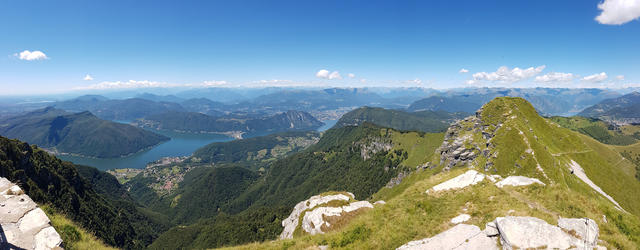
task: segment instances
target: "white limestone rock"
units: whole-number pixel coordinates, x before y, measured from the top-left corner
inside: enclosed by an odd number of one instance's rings
[[[549,224],[543,220],[532,217],[517,217],[510,216],[506,217],[500,217],[496,218],[495,223],[500,233],[500,238],[504,249],[534,249],[538,248],[557,249],[568,249],[572,247],[581,245],[579,241],[563,231],[558,227]]]
[[[324,220],[324,216],[340,216],[344,210],[340,207],[318,207],[304,214],[302,225],[301,228],[306,232],[312,235],[323,233],[321,229],[322,226],[326,226],[327,223]]]
[[[471,185],[475,185],[485,179],[485,175],[478,172],[474,170],[469,170],[463,174],[446,181],[435,186],[428,190],[427,189],[427,193],[431,192],[435,192],[456,189],[460,189]]]
[[[499,236],[500,232],[498,231],[497,226],[495,223],[496,222],[489,222],[485,225],[485,228],[484,232],[488,237],[492,237]]]
[[[496,240],[486,236],[476,225],[459,224],[445,231],[430,238],[426,238],[421,240],[412,241],[397,248],[399,250],[412,249],[410,250],[419,249],[457,249],[480,250],[495,250],[499,249]]]
[[[377,201],[372,204],[376,205],[380,204],[383,205],[387,203],[383,200],[379,200]]]
[[[60,235],[57,233],[53,227],[50,226],[40,230],[40,232],[35,235],[35,248],[36,250],[43,249],[52,249],[58,247],[62,244],[62,240]]]
[[[533,184],[536,184],[545,185],[544,183],[539,180],[535,178],[531,178],[522,176],[509,176],[504,179],[496,183],[496,187],[497,186],[501,188],[505,186],[525,186]]]
[[[5,200],[0,203],[0,224],[11,223],[17,223],[20,218],[25,214],[30,211],[36,208],[36,204],[26,195],[17,195],[19,196],[9,195]]]
[[[450,222],[454,224],[457,224],[468,221],[471,217],[470,215],[466,214],[461,214],[451,219]]]
[[[327,203],[336,200],[348,201],[354,198],[354,195],[351,193],[347,193],[347,195],[343,194],[329,195],[324,196],[320,195],[313,196],[307,200],[298,203],[294,208],[289,217],[282,221],[282,226],[284,227],[283,231],[280,236],[280,239],[289,239],[293,238],[293,234],[299,222],[299,218],[302,212],[306,210],[311,209],[319,205]]]
[[[46,214],[39,208],[37,208],[30,211],[23,216],[17,224],[19,229],[23,232],[38,231],[44,227],[49,225],[50,221]]]
[[[588,218],[560,218],[558,221],[558,226],[566,232],[570,232],[574,235],[578,236],[580,240],[586,241],[586,244],[591,248],[597,247],[597,242],[599,235],[599,229],[597,224],[595,221]]]
[[[363,208],[373,208],[373,206],[370,202],[366,201],[357,201],[341,207],[319,207],[305,213],[301,226],[304,231],[312,235],[324,233],[322,230],[322,226],[330,227],[331,225],[327,222],[325,220],[326,217],[338,217],[348,213],[350,213]]]

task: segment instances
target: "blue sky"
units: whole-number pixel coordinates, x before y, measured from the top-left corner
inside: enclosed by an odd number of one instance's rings
[[[440,88],[478,86],[620,87],[640,84],[640,21],[627,19],[636,17],[640,1],[625,10],[614,9],[617,0],[605,0],[612,5],[605,21],[594,20],[604,11],[598,8],[599,0],[549,1],[447,1],[112,1],[48,1],[8,0],[0,2],[0,93],[12,94],[58,92],[81,88],[132,87],[146,85],[157,86],[200,85],[243,86],[291,85],[336,86],[415,86]],[[40,50],[44,55],[28,53]],[[624,24],[607,24],[619,20]],[[336,70],[335,77],[327,77]]]

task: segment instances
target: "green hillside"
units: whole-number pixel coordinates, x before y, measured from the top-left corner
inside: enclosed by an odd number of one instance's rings
[[[256,169],[278,158],[282,158],[288,154],[304,149],[312,145],[318,141],[320,137],[319,132],[300,132],[295,131],[291,132],[286,132],[226,142],[220,142],[212,143],[201,148],[194,152],[191,159],[192,162],[205,163],[241,163],[251,168]]]
[[[598,118],[609,121],[626,124],[640,122],[640,93],[636,92],[631,92],[633,93],[618,97],[604,100],[599,103],[587,108],[579,113],[580,116]]]
[[[580,116],[568,117],[561,117],[555,116],[548,119],[564,127],[581,133],[589,136],[605,144],[618,145],[628,145],[636,143],[640,137],[640,133],[636,130],[640,126],[634,125],[626,125],[620,126],[603,121],[598,119],[581,117]]]
[[[108,158],[124,156],[149,148],[170,139],[164,136],[129,125],[99,119],[87,111],[73,114],[52,108],[46,108],[0,121],[0,135],[28,142],[58,153],[76,154],[86,156],[102,158]]]
[[[452,122],[456,119],[464,118],[468,114],[459,112],[457,113],[451,113],[444,111],[431,111],[407,112],[396,110],[386,109],[380,108],[362,107],[349,112],[343,115],[336,124],[335,127],[354,126],[360,125],[364,122],[369,122],[384,127],[392,128],[398,130],[430,132],[442,132],[446,130]]]
[[[188,204],[198,199],[211,201],[219,213],[212,217],[210,213],[201,213],[202,220],[190,225],[175,227],[160,236],[151,247],[157,249],[168,248],[207,248],[273,239],[282,231],[281,220],[286,217],[294,204],[314,194],[332,190],[348,190],[363,200],[377,192],[401,172],[409,171],[426,162],[442,140],[442,133],[434,134],[415,132],[402,132],[366,123],[358,127],[350,126],[332,129],[326,132],[318,143],[303,151],[271,163],[266,174],[259,178],[235,167],[227,168],[215,167],[185,176],[183,183],[184,190],[194,190],[187,199],[184,193],[180,196],[178,203]],[[226,180],[224,185],[230,187],[228,192],[216,193],[217,188],[212,184],[217,177]],[[245,172],[246,178],[221,178],[220,174],[239,174]],[[212,201],[222,199],[223,203]]]
[[[627,249],[637,249],[640,245],[640,202],[636,195],[640,190],[640,183],[635,178],[636,171],[633,165],[621,157],[612,146],[603,144],[589,137],[562,127],[551,121],[540,117],[528,102],[520,98],[497,98],[484,106],[478,116],[469,118],[454,125],[445,133],[444,142],[431,159],[430,168],[410,174],[400,185],[382,189],[373,196],[372,201],[382,199],[387,203],[363,212],[339,229],[315,236],[303,236],[292,239],[257,243],[236,247],[242,249],[304,249],[327,245],[333,249],[393,249],[413,240],[430,237],[452,227],[450,219],[461,213],[469,214],[472,218],[465,223],[484,228],[486,223],[500,216],[533,216],[555,225],[559,218],[590,218],[596,221],[600,229],[600,244],[608,248]],[[546,184],[499,188],[486,178],[479,183],[459,190],[425,193],[430,188],[465,172],[470,168],[488,174],[497,174],[503,177],[518,175],[536,178]],[[569,169],[573,161],[583,168],[587,177],[620,204],[621,210],[611,201],[591,187]],[[463,156],[464,152],[475,152]]]
[[[51,209],[49,213],[60,214],[92,233],[106,244],[117,247],[130,249],[141,248],[149,244],[155,238],[157,233],[165,230],[165,226],[161,223],[156,223],[148,216],[144,214],[136,204],[129,200],[111,195],[103,195],[91,186],[94,182],[109,182],[113,184],[114,179],[88,181],[80,173],[73,164],[59,160],[38,148],[19,141],[0,137],[0,175],[19,185],[34,201],[41,205],[46,205]],[[104,191],[120,189],[110,184],[104,184],[100,189]]]

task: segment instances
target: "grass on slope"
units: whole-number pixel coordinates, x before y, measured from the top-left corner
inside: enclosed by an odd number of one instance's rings
[[[51,224],[61,236],[65,249],[73,250],[76,249],[90,249],[101,250],[116,249],[106,245],[94,235],[81,227],[63,215],[56,212],[48,206],[47,205],[40,207],[47,215],[51,221]]]
[[[637,236],[640,232],[640,220],[635,216],[616,210],[610,202],[594,194],[570,191],[565,185],[554,185],[498,188],[486,179],[477,185],[458,190],[429,195],[424,192],[433,186],[463,173],[467,169],[458,169],[448,172],[444,172],[433,176],[427,171],[417,173],[415,179],[410,180],[410,186],[399,195],[387,201],[386,205],[379,205],[355,218],[343,229],[322,235],[308,236],[286,240],[249,244],[235,248],[240,249],[305,249],[321,245],[328,245],[333,249],[393,249],[410,241],[433,236],[453,226],[449,221],[461,213],[471,214],[472,219],[465,223],[475,225],[483,229],[486,223],[492,221],[497,217],[510,215],[517,216],[535,216],[555,225],[559,216],[573,218],[587,217],[596,220],[600,229],[600,239],[606,241],[609,248],[632,249],[640,245],[640,240]],[[605,213],[608,223],[604,222],[601,211]],[[584,185],[576,181],[574,185]]]
[[[632,125],[627,125],[622,127],[618,127],[607,123],[601,120],[576,116],[572,117],[560,117],[556,116],[549,119],[562,126],[589,136],[605,144],[618,145],[629,145],[637,142],[638,137],[633,134],[638,131],[638,126]]]

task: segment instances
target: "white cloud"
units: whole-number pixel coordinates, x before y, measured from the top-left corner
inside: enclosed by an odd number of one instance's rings
[[[321,69],[316,73],[316,77],[324,79],[334,80],[335,79],[342,79],[342,76],[338,73],[340,72],[336,71],[331,72],[325,69]],[[352,74],[348,75],[351,76]],[[354,75],[353,75],[354,77],[356,76]]]
[[[348,76],[350,78],[355,78],[355,74],[351,73],[349,73]]]
[[[603,2],[598,4],[598,8],[602,11],[595,19],[597,21],[602,24],[615,25],[621,25],[639,18],[640,16],[640,0],[606,0]]]
[[[25,50],[17,54],[13,54],[16,56],[21,60],[33,61],[34,60],[41,60],[48,59],[48,57],[41,51],[37,51],[39,50],[33,51]]]
[[[415,79],[406,81],[404,82],[407,83],[411,85],[420,85],[422,84],[422,80],[418,78]]]
[[[538,76],[535,77],[535,81],[538,82],[544,83],[557,82],[569,82],[573,80],[576,76],[571,73],[552,72],[544,75]]]
[[[92,76],[88,74],[82,79],[86,81],[90,81],[94,80]]]
[[[616,76],[617,81],[618,80],[622,80],[621,81],[625,80],[625,76],[623,75],[620,75]]]
[[[512,83],[524,80],[532,77],[540,73],[544,70],[546,66],[542,65],[537,67],[531,67],[523,69],[516,67],[510,70],[507,66],[503,66],[497,69],[497,71],[488,73],[486,72],[480,72],[472,74],[473,82],[467,81],[468,84],[476,83],[477,82],[483,80],[494,82],[508,83]]]
[[[323,69],[319,70],[316,74],[316,77],[326,79],[328,78],[330,73],[329,71],[325,69]]]
[[[329,80],[338,79],[342,79],[342,77],[339,73],[338,71],[335,71],[331,73],[328,77]]]
[[[467,73],[470,71],[468,70],[463,68],[459,70],[459,73]]]
[[[362,78],[361,80],[360,78],[360,82],[364,84],[365,83],[367,82],[367,79]]]
[[[228,82],[223,80],[222,81],[218,80],[214,80],[210,81],[204,81],[202,84],[202,86],[206,87],[210,87],[223,86],[228,84]]]
[[[590,75],[583,78],[582,77],[582,81],[588,82],[597,83],[605,81],[608,77],[606,73],[604,72],[600,72],[602,73]]]
[[[127,81],[106,81],[91,85],[88,86],[78,87],[74,89],[93,89],[97,90],[108,89],[129,89],[138,88],[161,87],[172,87],[177,85],[160,82],[143,80],[142,81],[132,80]]]

